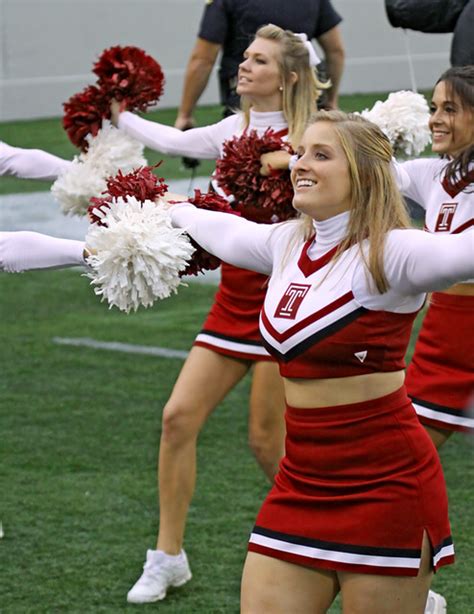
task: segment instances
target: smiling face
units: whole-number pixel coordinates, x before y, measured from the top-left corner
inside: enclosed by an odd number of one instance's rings
[[[274,41],[256,37],[244,53],[244,61],[239,65],[238,76],[237,92],[240,96],[244,96],[253,101],[260,101],[263,99],[268,99],[272,101],[276,101],[281,105],[281,92],[280,88],[282,81],[280,74],[279,60],[281,51],[279,43]]]
[[[432,133],[432,149],[435,153],[448,155],[454,157],[474,142],[474,112],[462,104],[460,99],[444,81],[440,81],[434,89],[431,106],[431,116],[429,122],[430,129]]]
[[[351,206],[351,186],[348,162],[337,133],[329,121],[319,121],[309,126],[305,131],[297,151],[299,157],[291,173],[291,177],[294,190],[293,206],[297,210],[310,216],[317,221],[322,221],[349,210]]]

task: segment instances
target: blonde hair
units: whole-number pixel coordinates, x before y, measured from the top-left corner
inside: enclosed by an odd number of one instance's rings
[[[309,53],[304,43],[296,34],[272,24],[268,24],[259,28],[256,33],[255,37],[277,42],[280,46],[280,53],[277,59],[282,80],[282,109],[288,124],[289,140],[293,145],[298,144],[310,117],[316,109],[316,102],[320,95],[322,90],[331,86],[329,82],[323,83],[318,80],[316,69],[309,64]],[[249,120],[250,103],[243,98],[242,103],[246,123],[248,126]],[[297,78],[295,82],[291,73],[295,73]]]
[[[350,216],[346,236],[333,258],[334,262],[350,246],[358,244],[364,263],[374,280],[377,290],[381,293],[388,291],[388,284],[383,265],[384,245],[387,232],[393,229],[410,227],[410,220],[405,203],[399,191],[390,167],[393,153],[391,145],[385,134],[374,124],[355,114],[347,114],[340,111],[319,111],[310,118],[308,127],[322,121],[331,123],[338,137],[348,163],[351,188]],[[300,220],[299,234],[307,237],[313,233],[312,218],[304,214]],[[369,240],[368,259],[362,249],[362,242]]]

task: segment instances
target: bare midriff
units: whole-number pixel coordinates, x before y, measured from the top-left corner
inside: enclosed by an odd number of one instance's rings
[[[443,293],[450,294],[468,296],[474,296],[474,283],[460,283],[454,285],[447,289],[443,291]]]
[[[310,379],[284,378],[286,401],[291,407],[307,408],[328,407],[362,402],[382,397],[397,391],[403,384],[406,373],[402,370],[392,372],[376,373],[342,378],[320,379]]]

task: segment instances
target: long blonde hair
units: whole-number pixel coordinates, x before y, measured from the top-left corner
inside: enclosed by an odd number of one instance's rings
[[[322,90],[329,87],[330,83],[323,83],[318,80],[316,69],[309,64],[309,53],[304,43],[296,34],[272,24],[261,26],[257,31],[255,37],[277,42],[280,46],[280,53],[277,59],[282,80],[282,110],[288,123],[289,141],[294,145],[298,144],[310,117],[316,109],[316,102],[320,95]],[[250,103],[242,98],[242,109],[245,115],[245,121],[248,126],[249,120]],[[297,77],[296,82],[292,79],[292,73],[296,73]]]
[[[350,217],[346,235],[334,257],[334,261],[349,247],[356,244],[359,246],[365,265],[373,278],[377,289],[381,293],[386,292],[389,288],[383,265],[384,245],[387,232],[393,229],[410,227],[410,220],[405,203],[399,191],[390,167],[393,153],[391,145],[385,134],[374,124],[355,114],[347,114],[340,111],[319,111],[310,118],[308,126],[324,121],[331,123],[338,137],[348,162],[351,190]],[[314,232],[311,217],[303,215],[300,221],[300,233],[307,237]],[[367,238],[369,242],[368,259],[362,249],[362,244]]]

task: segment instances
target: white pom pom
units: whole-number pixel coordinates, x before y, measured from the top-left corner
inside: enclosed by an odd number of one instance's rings
[[[155,300],[165,298],[176,292],[179,285],[182,284],[179,273],[185,269],[194,249],[183,230],[172,228],[170,212],[151,201],[140,202],[132,196],[126,201],[120,198],[113,202],[109,211],[101,218],[106,227],[95,224],[90,227],[86,239],[86,246],[92,255],[86,260],[92,270],[88,274],[96,294],[108,301],[110,307],[115,306],[124,312],[136,311],[140,305],[147,307],[152,305]]]
[[[115,175],[119,169],[126,173],[138,167],[145,166],[147,162],[143,155],[144,145],[113,126],[108,120],[104,120],[101,129],[95,137],[90,136],[86,137],[89,144],[87,152],[80,154],[84,162],[93,166],[100,165],[106,173],[106,176]]]
[[[428,104],[423,95],[410,91],[399,91],[390,94],[385,102],[377,101],[371,109],[362,111],[362,117],[378,125],[387,136],[391,142],[395,155],[402,156],[415,156],[421,153],[431,141],[430,131],[428,126],[429,114]]]
[[[106,178],[113,176],[120,170],[125,173],[147,164],[146,160],[143,156],[144,146],[118,129],[111,125],[109,121],[104,120],[102,128],[95,137],[88,135],[89,149],[75,157],[70,168],[57,178],[51,189],[54,198],[59,202],[63,213],[73,215],[85,215],[88,207],[90,198],[94,196],[98,197],[106,188]]]
[[[90,202],[90,198],[94,196],[100,196],[102,192],[106,189],[106,184],[104,170],[101,166],[95,167],[80,160],[80,157],[75,157],[70,167],[66,172],[59,176],[52,186],[51,191],[54,197],[60,205],[63,213],[70,215],[85,215]]]

